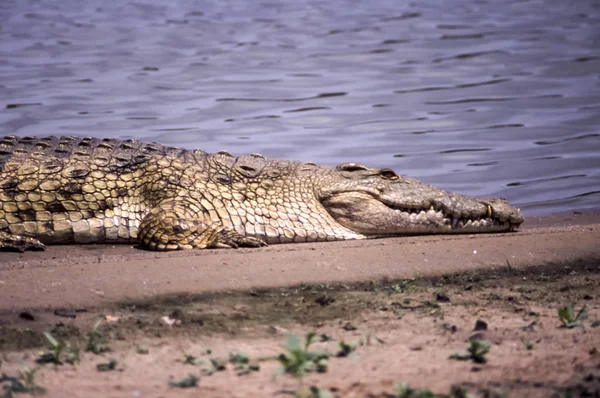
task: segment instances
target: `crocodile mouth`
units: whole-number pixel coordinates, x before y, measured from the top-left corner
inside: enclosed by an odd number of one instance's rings
[[[429,199],[418,200],[414,191],[396,195],[386,195],[375,189],[330,191],[320,199],[321,203],[332,217],[343,226],[357,233],[371,237],[378,237],[404,235],[457,233],[480,233],[514,231],[524,221],[520,211],[509,204],[506,200],[495,198],[488,199],[464,196],[456,194],[446,195],[435,195]]]
[[[408,207],[387,201],[380,197],[376,199],[400,216],[408,219],[416,225],[433,223],[444,232],[472,232],[491,231],[515,231],[522,222],[513,223],[508,220],[503,220],[495,216],[495,213],[491,205],[484,203],[480,203],[487,207],[484,213],[472,215],[468,215],[458,214],[447,209],[444,205],[438,204],[431,204],[426,207]]]

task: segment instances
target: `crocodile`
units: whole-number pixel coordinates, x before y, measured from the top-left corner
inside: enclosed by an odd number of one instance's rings
[[[356,163],[345,163],[332,167],[297,161],[269,159],[257,153],[235,157],[225,151],[209,154],[201,150],[190,150],[130,139],[126,140],[71,137],[25,137],[7,136],[0,139],[0,250],[44,250],[47,244],[110,242],[137,243],[140,248],[159,251],[185,249],[255,247],[278,243],[329,241],[421,234],[469,233],[515,231],[524,220],[521,211],[500,198],[477,198],[445,191],[399,174],[388,168],[372,168]]]

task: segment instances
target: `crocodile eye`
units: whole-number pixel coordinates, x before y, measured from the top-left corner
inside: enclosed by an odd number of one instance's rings
[[[388,168],[385,168],[380,170],[379,174],[382,178],[394,180],[399,178],[397,174],[392,170]]]
[[[347,172],[364,171],[369,169],[365,166],[361,164],[353,163],[345,163],[337,166],[336,169],[339,171],[349,171]]]

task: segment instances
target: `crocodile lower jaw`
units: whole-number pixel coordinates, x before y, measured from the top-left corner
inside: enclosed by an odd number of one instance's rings
[[[508,221],[503,221],[490,217],[461,218],[449,216],[440,210],[405,210],[395,209],[394,211],[403,217],[410,226],[407,228],[406,233],[436,232],[437,233],[474,233],[489,232],[512,231],[516,230],[520,224],[512,224]]]

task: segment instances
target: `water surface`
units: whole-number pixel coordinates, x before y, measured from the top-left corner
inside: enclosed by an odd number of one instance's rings
[[[544,1],[423,0],[418,2],[333,0],[329,1],[153,1],[107,2],[51,0],[3,0],[0,4],[0,135],[69,135],[144,139],[212,152],[225,149],[235,154],[259,152],[269,156],[333,164],[352,161],[392,169],[443,188],[468,194],[505,197],[520,206],[528,216],[599,206],[600,198],[600,1],[588,0],[574,2]]]

